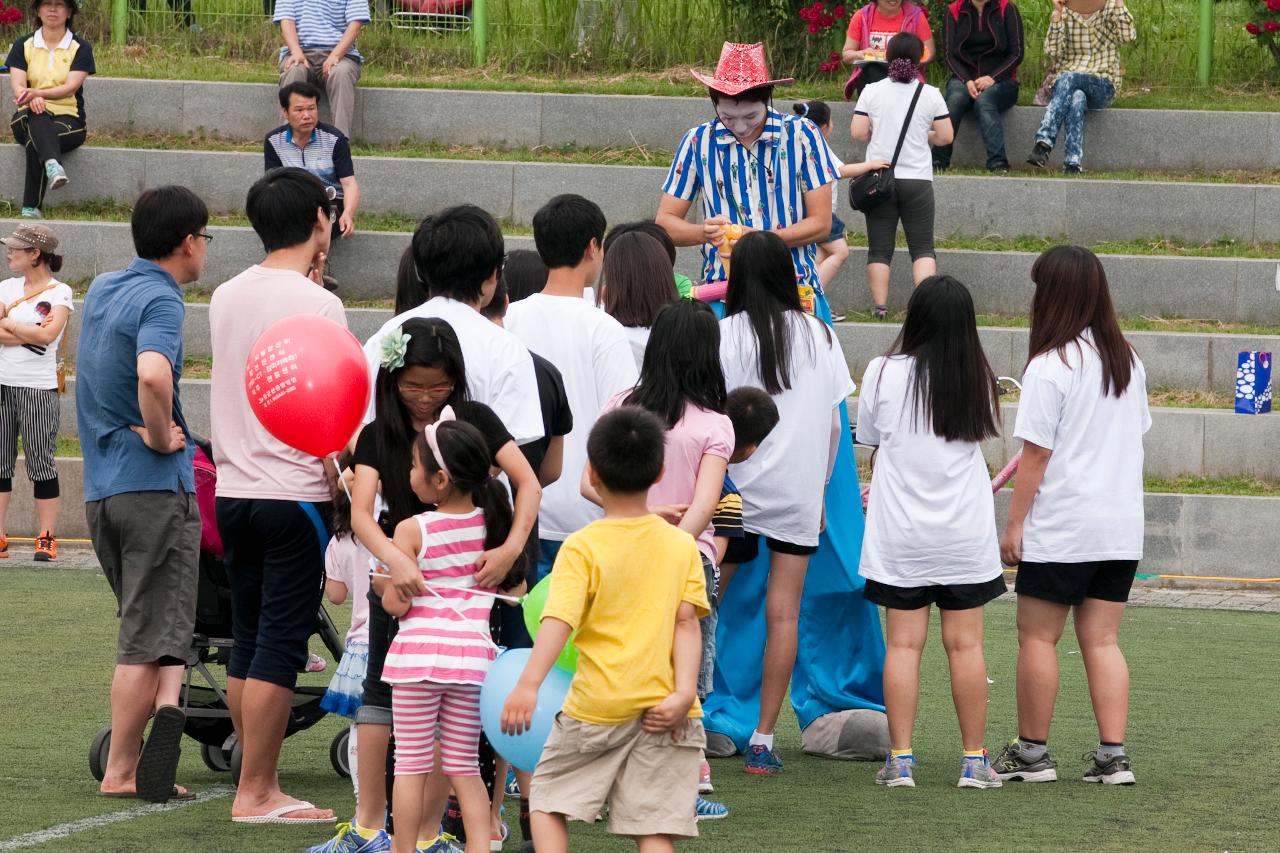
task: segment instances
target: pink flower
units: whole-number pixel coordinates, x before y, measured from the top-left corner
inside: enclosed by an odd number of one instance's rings
[[[1245,30],[1251,35],[1256,36],[1260,34],[1261,28],[1256,23],[1250,22],[1245,24]]]
[[[1272,33],[1280,31],[1280,23],[1268,19],[1263,26],[1267,33]]]
[[[816,35],[819,31],[819,25],[815,22],[810,22],[807,27],[808,31],[811,35]]]
[[[834,18],[828,14],[823,14],[820,19],[820,24],[822,28],[830,28],[834,22]]]
[[[1269,11],[1274,12],[1280,12],[1280,0],[1267,0],[1267,7]]]
[[[832,51],[829,55],[829,61],[838,63],[841,58],[841,54],[837,51]]]
[[[832,11],[833,16],[837,20],[843,20],[846,15],[846,8],[842,5],[836,5]]]

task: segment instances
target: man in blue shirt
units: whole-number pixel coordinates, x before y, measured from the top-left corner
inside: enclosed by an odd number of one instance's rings
[[[281,88],[293,82],[309,82],[325,88],[334,125],[345,135],[350,135],[356,88],[363,58],[354,44],[364,23],[370,20],[368,0],[277,0],[273,20],[280,25],[285,47],[280,50],[279,63]]]
[[[283,167],[301,168],[319,178],[332,192],[333,239],[345,238],[354,233],[354,217],[359,205],[359,188],[355,178],[352,158],[347,137],[335,127],[318,121],[318,106],[319,90],[308,82],[293,82],[279,89],[279,103],[286,123],[272,130],[264,139],[264,163],[266,171]]]
[[[168,186],[145,191],[134,206],[131,229],[137,257],[125,270],[102,274],[92,282],[84,303],[77,356],[77,421],[83,456],[86,513],[95,552],[116,598],[120,620],[116,667],[111,688],[112,736],[101,791],[106,796],[142,798],[154,802],[190,796],[174,784],[185,717],[178,705],[184,667],[194,631],[201,522],[194,493],[193,450],[177,392],[183,363],[182,329],[185,310],[181,285],[197,281],[203,270],[208,242],[206,205],[186,187]],[[137,748],[153,709],[156,716],[144,748]]]

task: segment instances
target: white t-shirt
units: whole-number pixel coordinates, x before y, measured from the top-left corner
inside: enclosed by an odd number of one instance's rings
[[[910,382],[916,362],[911,355],[873,358],[864,374],[857,420],[858,441],[878,446],[860,562],[860,575],[882,583],[902,587],[984,583],[1002,574],[994,515],[994,501],[988,471],[978,442],[948,441],[934,434],[929,416],[917,405],[913,414]]]
[[[1025,371],[1014,436],[1053,451],[1023,529],[1023,560],[1030,562],[1077,562],[1142,559],[1144,531],[1143,482],[1143,436],[1152,424],[1148,408],[1145,369],[1136,355],[1130,382],[1122,396],[1102,395],[1102,363],[1087,329],[1073,344],[1068,344],[1061,356],[1055,351],[1035,357]]]
[[[586,460],[587,437],[605,403],[617,392],[633,387],[638,382],[638,372],[628,337],[616,319],[581,298],[538,293],[511,304],[505,319],[506,327],[530,349],[556,365],[562,376],[573,419],[573,429],[565,436],[563,472],[559,480],[544,489],[539,517],[539,536],[560,541],[603,515],[599,509],[580,495],[580,481]]]
[[[518,445],[543,438],[543,424],[532,357],[515,335],[490,321],[469,305],[442,296],[438,296],[389,320],[366,343],[364,349],[374,386],[380,364],[382,338],[390,331],[414,318],[440,318],[450,325],[458,338],[463,356],[468,388],[471,398],[490,407],[504,424]],[[371,398],[365,419],[366,424],[374,419],[374,402]]]
[[[641,369],[651,329],[647,327],[624,327],[623,332],[631,347],[637,369]]]
[[[0,347],[0,385],[47,390],[57,389],[57,351],[65,331],[65,326],[63,332],[49,345],[27,344],[7,345]],[[73,292],[69,286],[54,279],[50,279],[51,288],[13,308],[8,314],[19,324],[38,326],[49,316],[53,308],[61,306],[74,311]],[[0,282],[0,302],[9,305],[24,297],[24,277],[13,277]]]
[[[794,545],[810,546],[817,545],[829,457],[833,410],[857,389],[835,336],[819,319],[794,311],[788,313],[793,345],[790,360],[791,388],[773,396],[781,417],[778,424],[749,460],[730,466],[730,476],[742,494],[744,529]],[[744,386],[765,387],[760,374],[757,343],[746,313],[738,313],[721,320],[721,358],[728,390]]]
[[[890,162],[918,81],[900,83],[885,79],[864,87],[855,107],[855,113],[869,116],[872,127],[872,137],[866,151],[865,160],[883,159]],[[895,178],[902,179],[933,180],[932,153],[927,135],[935,120],[949,117],[949,112],[942,94],[936,87],[925,84],[921,92],[894,171]]]

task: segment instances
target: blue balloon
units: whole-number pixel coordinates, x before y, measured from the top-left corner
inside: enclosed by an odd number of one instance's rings
[[[557,716],[566,698],[573,676],[558,667],[553,667],[539,689],[531,727],[518,736],[507,735],[501,731],[501,717],[505,702],[517,683],[531,655],[532,649],[509,649],[499,655],[490,668],[481,689],[480,710],[483,729],[496,753],[524,772],[533,773]]]

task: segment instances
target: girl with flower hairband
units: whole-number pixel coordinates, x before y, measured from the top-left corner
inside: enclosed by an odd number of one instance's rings
[[[411,319],[384,338],[374,392],[376,417],[358,436],[353,457],[355,481],[352,487],[352,529],[379,564],[418,572],[417,561],[397,548],[391,539],[399,523],[432,508],[417,496],[409,483],[413,443],[426,427],[437,422],[447,406],[459,421],[475,427],[483,438],[492,470],[505,473],[514,493],[514,510],[509,532],[502,541],[486,547],[475,561],[475,580],[481,586],[496,587],[523,568],[523,553],[538,512],[541,492],[537,477],[500,419],[488,406],[469,399],[462,349],[452,327],[440,318]],[[356,814],[351,824],[339,828],[338,836],[356,836],[367,842],[382,833],[389,796],[384,770],[391,729],[392,692],[382,679],[384,662],[398,626],[382,606],[381,592],[386,580],[375,575],[369,597],[369,656],[362,703],[356,717],[360,783]],[[429,776],[427,813],[441,814],[448,794],[448,781],[439,773]]]

